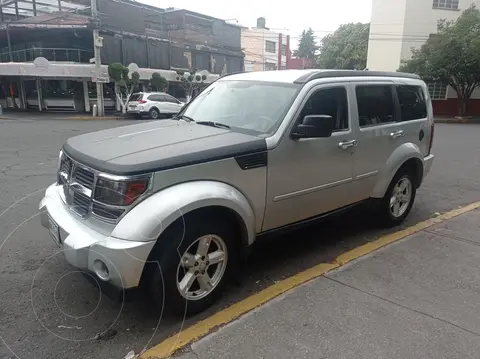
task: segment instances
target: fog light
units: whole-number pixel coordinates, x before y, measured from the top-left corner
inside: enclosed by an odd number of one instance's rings
[[[102,280],[104,281],[108,281],[109,279],[109,272],[108,268],[104,262],[100,260],[95,260],[93,265],[95,274]]]

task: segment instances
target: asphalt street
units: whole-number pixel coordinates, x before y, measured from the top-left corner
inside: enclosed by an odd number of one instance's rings
[[[275,282],[320,262],[328,261],[345,251],[385,234],[375,227],[375,221],[363,211],[353,211],[308,229],[277,239],[275,243],[263,243],[256,246],[243,276],[245,280],[241,287],[231,287],[220,302],[208,312],[184,322],[168,317],[161,318],[143,299],[137,299],[120,304],[112,302],[78,272],[66,265],[47,231],[41,227],[38,217],[38,204],[46,187],[54,181],[58,152],[64,141],[72,136],[105,128],[133,123],[135,121],[73,121],[41,119],[0,120],[0,337],[0,358],[68,358],[123,358],[131,350],[138,352],[157,343],[170,334]],[[480,125],[436,124],[434,151],[436,158],[433,168],[419,192],[412,212],[404,226],[408,226],[459,206],[480,200],[479,184],[480,180]]]

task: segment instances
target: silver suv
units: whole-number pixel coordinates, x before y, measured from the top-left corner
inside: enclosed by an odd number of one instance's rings
[[[140,117],[147,115],[153,119],[158,119],[160,116],[165,115],[170,116],[178,113],[185,104],[169,94],[160,92],[141,92],[141,93],[133,93],[127,105],[127,113]]]
[[[60,151],[57,182],[48,188],[40,204],[43,225],[48,228],[55,242],[64,249],[66,261],[92,274],[107,286],[123,290],[140,287],[149,289],[150,296],[174,311],[191,314],[204,310],[218,298],[230,277],[238,271],[245,249],[266,234],[298,225],[369,200],[375,200],[379,224],[390,226],[401,224],[411,210],[416,192],[433,164],[432,145],[434,130],[431,101],[426,85],[416,75],[364,71],[289,70],[235,74],[222,77],[207,87],[173,119],[160,122],[150,122],[91,133],[69,139]]]

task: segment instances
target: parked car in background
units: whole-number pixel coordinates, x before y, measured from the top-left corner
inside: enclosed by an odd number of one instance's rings
[[[185,104],[169,94],[161,92],[140,92],[132,94],[132,95],[127,105],[127,113],[139,117],[147,115],[153,119],[157,119],[163,116],[171,116],[178,113]]]

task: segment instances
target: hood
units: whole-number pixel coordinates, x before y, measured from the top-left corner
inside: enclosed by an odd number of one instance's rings
[[[236,132],[229,130],[175,120],[162,120],[133,125],[114,128],[86,134],[70,138],[64,145],[63,150],[75,160],[83,164],[104,172],[121,175],[128,175],[144,173],[184,166],[258,152],[267,150],[265,139],[252,135]]]

